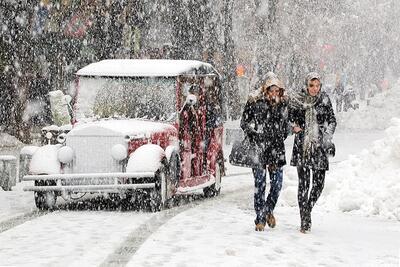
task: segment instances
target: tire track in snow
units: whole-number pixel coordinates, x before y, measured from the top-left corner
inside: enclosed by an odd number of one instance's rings
[[[22,215],[0,222],[0,233],[1,233],[8,230],[13,228],[26,222],[37,218],[47,214],[51,212],[49,211],[31,211],[33,212],[26,213]]]
[[[201,205],[227,198],[234,197],[238,194],[242,194],[245,188],[250,190],[254,187],[250,186],[250,187],[239,188],[234,190],[230,190],[225,192],[220,196],[208,199],[201,198],[193,201],[185,205],[175,207],[159,212],[153,216],[147,221],[134,230],[129,235],[114,252],[112,252],[100,266],[104,267],[109,266],[126,266],[132,257],[146,240],[162,226],[168,222],[169,220],[183,212]],[[234,174],[223,177],[225,178],[235,176],[250,174],[251,172],[247,173]]]
[[[172,218],[185,211],[199,205],[199,203],[191,203],[184,206],[176,207],[166,210],[162,211],[151,217],[148,221],[141,225],[132,232],[129,235],[116,250],[109,255],[106,259],[100,266],[125,266],[140,247],[149,237]]]

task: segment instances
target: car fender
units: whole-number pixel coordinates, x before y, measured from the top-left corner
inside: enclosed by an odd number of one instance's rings
[[[37,148],[33,155],[29,165],[29,174],[37,175],[40,174],[59,174],[61,170],[61,164],[58,159],[57,155],[58,151],[62,146],[60,143],[55,145],[47,145]]]
[[[166,154],[164,150],[160,146],[153,144],[147,144],[142,146],[141,146],[132,153],[129,157],[128,163],[126,168],[126,172],[156,172],[160,168],[162,159],[165,158]]]

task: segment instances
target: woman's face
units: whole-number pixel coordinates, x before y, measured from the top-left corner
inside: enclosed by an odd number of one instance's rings
[[[318,95],[319,92],[321,88],[321,84],[319,80],[317,79],[313,79],[315,80],[311,80],[308,84],[308,91],[309,95],[314,96]]]
[[[280,88],[278,86],[274,85],[273,85],[268,89],[267,90],[267,98],[273,102],[278,103],[280,99]]]

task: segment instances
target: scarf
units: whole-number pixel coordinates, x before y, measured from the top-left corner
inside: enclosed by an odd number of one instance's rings
[[[290,95],[290,105],[295,108],[305,110],[305,127],[304,132],[303,153],[303,157],[307,162],[311,157],[318,141],[319,129],[317,121],[317,116],[316,118],[317,113],[315,109],[315,105],[320,95],[315,96],[311,96],[304,91],[300,92],[292,92]]]
[[[313,97],[309,96],[305,98],[305,103],[304,103],[306,107],[305,112],[305,123],[304,136],[303,151],[303,155],[304,159],[309,159],[313,153],[315,148],[318,141],[318,136],[319,132],[317,120],[315,106],[314,108],[317,98],[318,100],[317,96]]]

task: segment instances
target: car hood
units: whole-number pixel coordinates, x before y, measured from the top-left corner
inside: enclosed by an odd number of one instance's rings
[[[123,120],[117,120],[102,120],[90,122],[84,122],[75,124],[72,130],[67,134],[70,136],[83,136],[81,135],[90,136],[121,136],[142,137],[150,137],[154,133],[169,131],[174,131],[176,130],[174,126],[170,124],[166,123],[148,121],[131,119]]]

